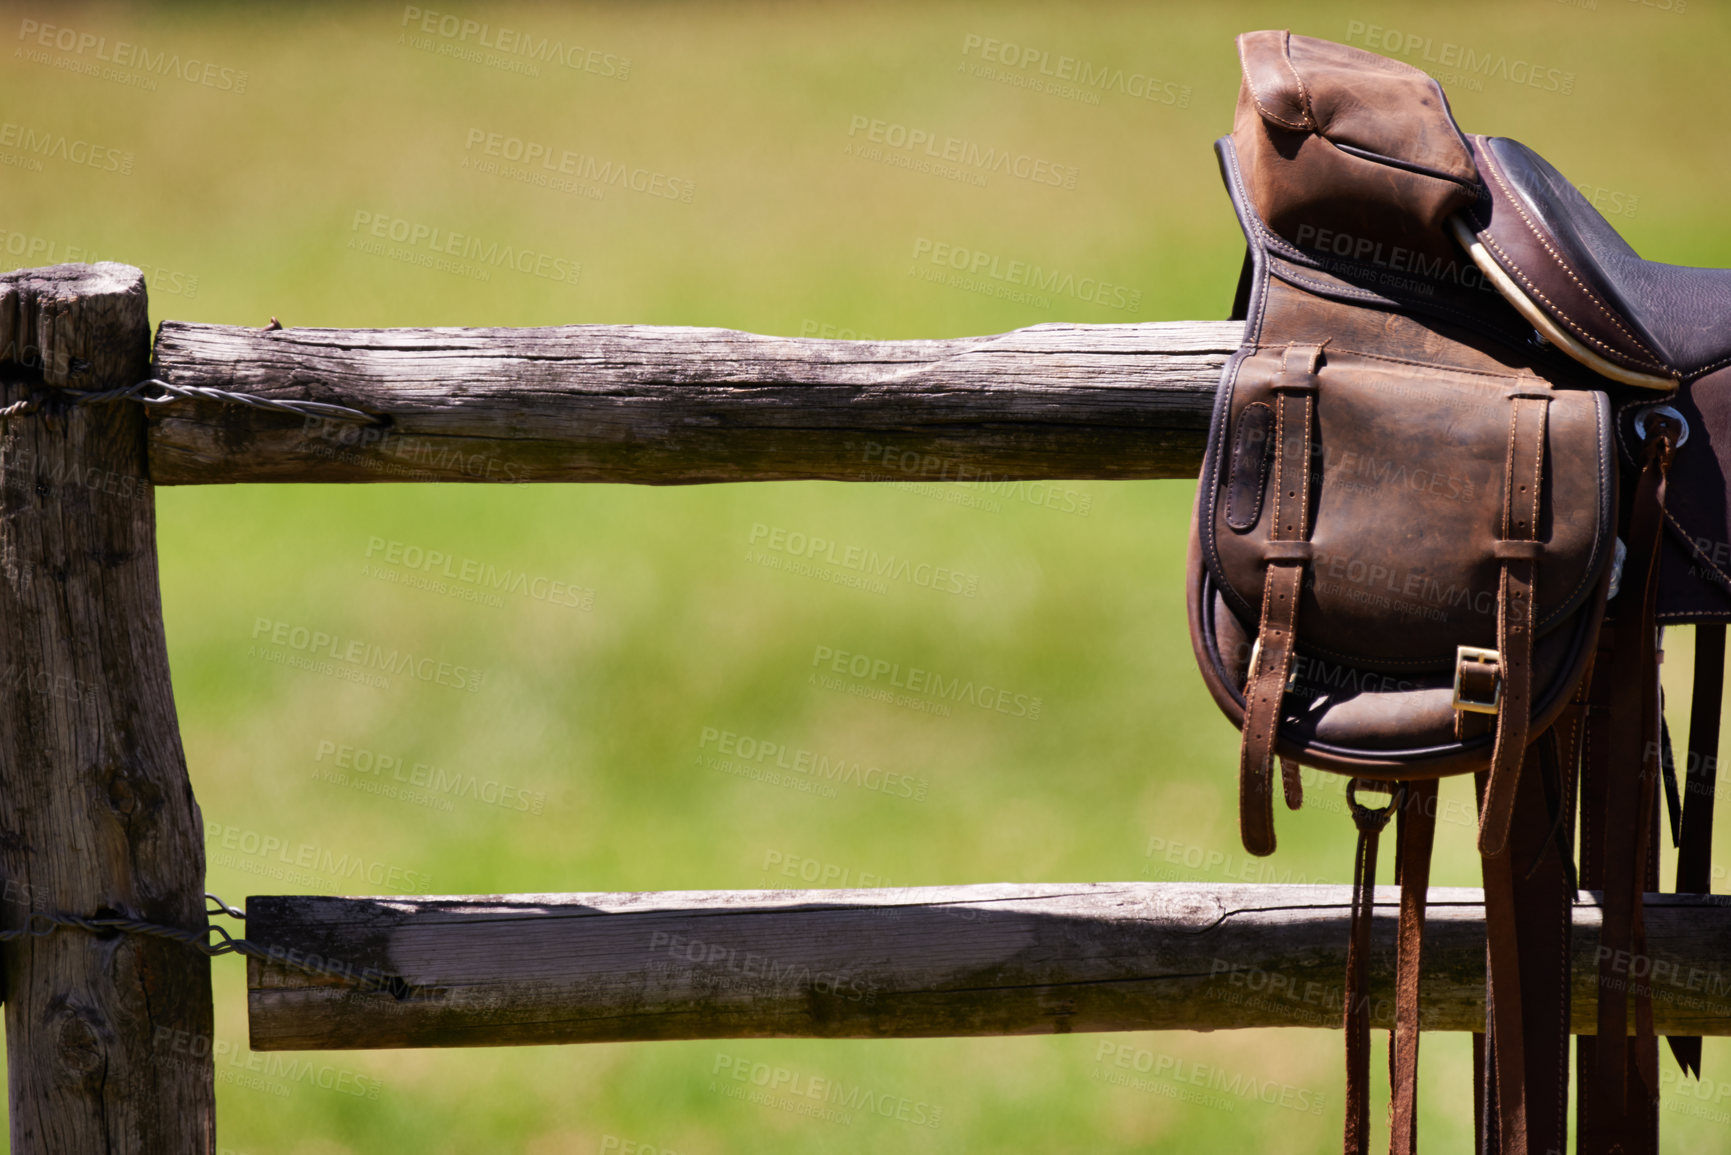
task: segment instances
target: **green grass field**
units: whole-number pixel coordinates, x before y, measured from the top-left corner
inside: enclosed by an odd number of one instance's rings
[[[1491,5],[1153,5],[773,4],[470,8],[454,14],[593,50],[530,75],[396,7],[189,6],[157,9],[8,7],[3,120],[92,145],[93,165],[0,147],[0,237],[9,267],[102,257],[146,268],[155,319],[349,326],[637,322],[887,338],[989,333],[1049,320],[1103,321],[1224,317],[1243,249],[1208,146],[1231,125],[1237,31],[1279,25],[1334,39],[1397,36],[1415,61],[1449,43],[1567,76],[1567,93],[1477,76],[1449,84],[1464,125],[1524,139],[1593,193],[1644,255],[1682,263],[1731,264],[1731,153],[1717,139],[1727,19],[1705,2]],[[1193,670],[1181,605],[1187,483],[1059,483],[1053,506],[1026,489],[801,483],[688,488],[412,486],[191,488],[158,493],[165,617],[186,754],[210,838],[210,887],[233,902],[255,893],[377,893],[365,880],[289,870],[249,846],[316,846],[437,893],[792,887],[823,877],[890,884],[1258,877],[1348,882],[1351,824],[1320,808],[1281,818],[1281,852],[1268,866],[1245,859],[1235,835],[1235,739]],[[1330,1151],[1340,1142],[1340,1034],[1304,1031],[871,1042],[774,1041],[280,1055],[247,1052],[243,967],[216,963],[220,1150],[238,1153],[357,1153]],[[1041,702],[1038,718],[965,708],[944,718],[808,685],[819,646],[995,682]],[[747,559],[755,526],[802,531],[959,570],[977,582],[972,597],[896,583],[877,594],[780,572]],[[380,689],[286,667],[254,642],[280,622],[422,652],[486,671],[478,693],[398,679]],[[851,788],[820,798],[720,773],[702,763],[708,729],[825,752],[925,780],[923,801]],[[359,222],[385,218],[453,230],[582,264],[574,285],[503,269],[443,271],[368,251]],[[1012,300],[924,280],[920,247],[942,242],[1124,286],[1120,301]],[[827,1120],[732,1096],[740,1061],[922,1104],[926,1126],[868,1114]],[[423,588],[391,552],[409,546],[569,584],[577,606],[506,592],[494,605]],[[874,121],[1040,158],[1056,184],[973,168],[917,172],[871,151]],[[1462,1150],[1471,1138],[1466,1040],[1437,1034],[1425,1042],[1423,1133],[1433,1150]],[[347,747],[499,783],[529,811],[443,793],[391,798],[387,773],[331,775]],[[512,139],[660,175],[650,188],[512,180]],[[1731,1134],[1710,1088],[1667,1103],[1667,1151],[1725,1150]],[[1125,72],[1124,91],[1047,92],[1029,85],[1062,56]],[[1477,884],[1470,827],[1444,824],[1435,883]],[[1708,1041],[1707,1076],[1731,1088],[1731,1047]],[[1027,68],[984,60],[992,42],[1017,44]],[[200,60],[189,81],[154,60]],[[146,51],[105,63],[120,40]]]

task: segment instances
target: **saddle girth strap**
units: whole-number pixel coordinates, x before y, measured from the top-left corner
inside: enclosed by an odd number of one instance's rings
[[[1273,765],[1282,705],[1294,658],[1294,638],[1305,563],[1309,556],[1311,468],[1314,439],[1314,414],[1321,346],[1294,344],[1285,349],[1282,369],[1273,386],[1277,398],[1275,467],[1271,485],[1273,503],[1260,622],[1246,679],[1239,775],[1241,837],[1248,853],[1266,857],[1276,849],[1273,822]],[[1296,775],[1283,775],[1290,803],[1295,796]]]
[[[1585,1109],[1579,1143],[1583,1155],[1635,1155],[1656,1150],[1656,1048],[1647,989],[1626,961],[1641,956],[1644,940],[1643,895],[1649,874],[1660,776],[1659,688],[1656,615],[1659,551],[1667,475],[1677,432],[1674,422],[1657,414],[1650,419],[1641,472],[1630,513],[1626,560],[1616,611],[1608,693],[1610,710],[1602,759],[1600,857],[1603,900],[1596,1037],[1592,1052],[1593,1078],[1580,1089]],[[1635,1038],[1628,1039],[1630,1009],[1634,1009]]]
[[[1565,811],[1563,793],[1572,778],[1559,763],[1560,737],[1553,729],[1531,745],[1519,781],[1511,833],[1503,852],[1483,860],[1487,941],[1487,1044],[1485,1100],[1490,1106],[1483,1149],[1503,1155],[1537,1155],[1566,1149],[1570,1018],[1569,962],[1573,879],[1558,833],[1558,816]]]
[[[1391,1130],[1390,1155],[1416,1155],[1416,1102],[1420,1016],[1420,974],[1424,921],[1438,806],[1438,780],[1432,779],[1409,781],[1398,817],[1396,867],[1401,893],[1397,946],[1395,1022],[1390,1041]]]
[[[1726,631],[1724,622],[1700,623],[1695,628],[1694,666],[1675,889],[1679,893],[1708,894],[1711,885],[1710,864],[1717,755],[1719,742],[1724,673]],[[1672,1036],[1667,1041],[1682,1070],[1700,1079],[1702,1042],[1700,1036]]]
[[[1536,390],[1512,395],[1505,475],[1505,491],[1501,539],[1496,544],[1496,556],[1502,561],[1497,605],[1500,696],[1495,741],[1481,816],[1478,848],[1485,857],[1500,853],[1506,844],[1518,780],[1530,733],[1532,709],[1532,653],[1536,620],[1535,595],[1540,507],[1549,398]]]
[[[1358,831],[1353,880],[1344,1005],[1346,1055],[1344,1155],[1368,1155],[1370,1135],[1368,1107],[1371,1015],[1368,970],[1378,844],[1382,830],[1406,797],[1406,786],[1352,779],[1347,786],[1347,803]],[[1355,792],[1360,788],[1391,791],[1390,803],[1375,810],[1358,803]]]

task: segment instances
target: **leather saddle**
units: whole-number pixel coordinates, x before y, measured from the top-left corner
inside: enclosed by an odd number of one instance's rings
[[[1390,1037],[1391,1151],[1415,1150],[1419,965],[1439,777],[1470,772],[1478,790],[1488,946],[1487,1022],[1475,1041],[1479,1149],[1509,1154],[1567,1149],[1570,909],[1580,886],[1603,892],[1597,1029],[1577,1042],[1579,1151],[1657,1152],[1658,1078],[1649,989],[1616,969],[1617,953],[1643,950],[1642,893],[1656,889],[1661,785],[1678,847],[1678,890],[1706,892],[1731,563],[1731,272],[1645,262],[1562,175],[1519,142],[1461,133],[1438,84],[1415,67],[1329,42],[1267,30],[1238,38],[1243,77],[1233,130],[1216,151],[1249,251],[1233,315],[1246,321],[1244,344],[1223,371],[1197,496],[1187,581],[1192,640],[1206,684],[1240,731],[1240,830],[1250,853],[1273,852],[1275,774],[1289,808],[1302,803],[1301,765],[1343,774],[1358,836],[1346,996],[1348,1153],[1367,1150],[1370,1010],[1365,996],[1379,833],[1396,821],[1396,1002]],[[1679,790],[1661,709],[1659,625],[1694,624],[1696,663],[1685,790]],[[1671,1038],[1677,1060],[1698,1075],[1700,1040]]]

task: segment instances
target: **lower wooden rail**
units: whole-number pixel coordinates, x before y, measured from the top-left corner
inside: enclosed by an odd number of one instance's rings
[[[696,1038],[985,1036],[1122,1030],[1340,1026],[1349,888],[1158,883],[1093,883],[856,890],[687,892],[379,898],[259,896],[248,899],[248,936],[282,961],[249,960],[250,1045],[257,1050],[502,1045]],[[1611,961],[1618,980],[1650,984],[1660,1033],[1731,1035],[1731,908],[1724,897],[1654,894],[1647,901],[1648,954]],[[1473,1030],[1484,1023],[1483,892],[1473,889],[1433,888],[1424,957],[1423,1022],[1428,1029]],[[1574,908],[1573,1017],[1578,1029],[1592,1029],[1599,977],[1597,895],[1584,892]],[[1390,1019],[1397,890],[1379,887],[1371,968],[1376,1021]]]

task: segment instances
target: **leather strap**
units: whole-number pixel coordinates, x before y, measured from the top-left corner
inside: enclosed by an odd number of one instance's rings
[[[1527,1117],[1525,1099],[1521,972],[1514,894],[1514,872],[1506,845],[1500,853],[1483,858],[1487,955],[1485,1099],[1487,1107],[1486,1133],[1496,1135],[1495,1147],[1485,1146],[1501,1155],[1527,1155]],[[1482,812],[1489,798],[1488,774],[1477,774]]]
[[[1569,981],[1573,877],[1558,830],[1564,808],[1563,793],[1569,778],[1559,761],[1560,736],[1551,731],[1531,745],[1519,783],[1510,838],[1502,854],[1484,860],[1488,962],[1489,1062],[1496,1152],[1532,1154],[1566,1150],[1569,1069],[1570,993]]]
[[[1698,624],[1695,628],[1694,668],[1675,890],[1679,893],[1703,894],[1711,892],[1710,861],[1717,756],[1724,684],[1725,624],[1717,622]],[[1670,1036],[1667,1041],[1681,1068],[1699,1080],[1701,1076],[1701,1036]]]
[[[1379,836],[1392,815],[1401,806],[1406,794],[1406,786],[1352,779],[1347,786],[1347,802],[1359,834],[1355,857],[1345,993],[1344,1020],[1346,1043],[1345,1127],[1343,1149],[1346,1155],[1367,1155],[1370,1140],[1368,1103],[1370,1044],[1370,1000],[1368,990],[1368,968]],[[1356,792],[1359,788],[1393,792],[1388,805],[1382,808],[1368,808],[1357,801]]]
[[[1390,1041],[1391,1130],[1390,1155],[1413,1155],[1416,1151],[1416,1102],[1420,1017],[1420,981],[1423,934],[1432,853],[1437,816],[1438,782],[1434,778],[1409,782],[1399,814],[1397,833],[1397,880],[1402,890],[1397,944],[1395,1022]]]
[[[1656,1149],[1656,1044],[1651,1035],[1651,1004],[1628,964],[1644,942],[1643,895],[1650,867],[1659,777],[1659,701],[1656,609],[1659,546],[1666,481],[1676,430],[1672,421],[1656,416],[1649,420],[1650,437],[1643,449],[1643,464],[1630,513],[1626,555],[1610,666],[1617,674],[1606,679],[1611,700],[1603,760],[1601,843],[1603,896],[1596,1044],[1591,1050],[1592,1076],[1580,1088],[1583,1101],[1592,1098],[1591,1108],[1584,1107],[1579,1146],[1584,1155],[1631,1155]],[[1630,1001],[1635,1011],[1636,1037],[1628,1041]]]
[[[1521,395],[1512,399],[1505,472],[1505,495],[1499,556],[1502,560],[1498,602],[1498,646],[1501,681],[1501,699],[1496,736],[1480,823],[1479,850],[1485,857],[1501,853],[1507,841],[1518,777],[1524,760],[1531,724],[1532,647],[1535,622],[1536,543],[1539,523],[1548,403],[1543,396]]]
[[[1495,1128],[1487,1126],[1487,1109],[1494,1110],[1494,1101],[1487,1101],[1486,1089],[1489,1085],[1487,1066],[1487,1036],[1482,1032],[1473,1032],[1472,1037],[1472,1064],[1474,1141],[1473,1150],[1481,1155],[1489,1155],[1494,1149]],[[1487,1144],[1487,1135],[1492,1136],[1491,1142]]]
[[[1248,853],[1263,857],[1274,852],[1272,767],[1282,705],[1292,666],[1298,604],[1302,588],[1305,551],[1279,548],[1282,543],[1308,543],[1315,398],[1321,346],[1294,344],[1284,349],[1282,370],[1275,379],[1277,444],[1272,493],[1269,552],[1256,646],[1246,680],[1239,776],[1241,838]],[[1290,783],[1283,771],[1291,803]]]

